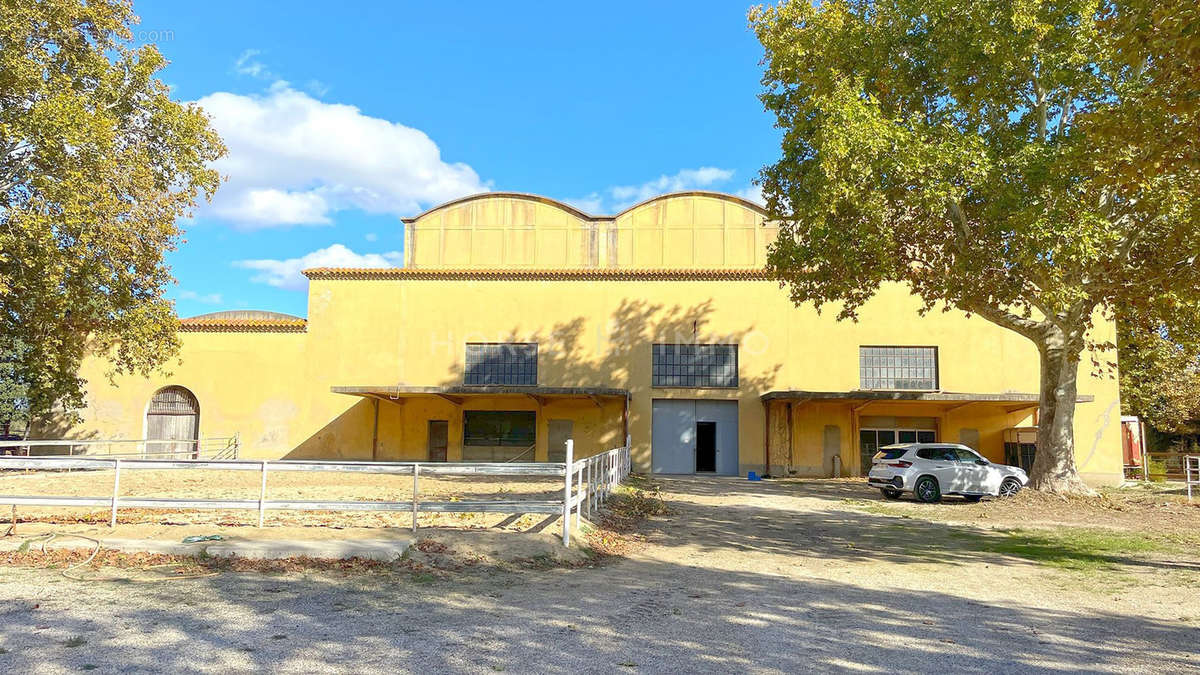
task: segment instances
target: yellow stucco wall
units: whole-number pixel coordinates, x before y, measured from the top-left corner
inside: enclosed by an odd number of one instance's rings
[[[406,266],[414,268],[534,268],[542,269],[602,267],[629,268],[744,268],[765,266],[766,247],[777,234],[777,227],[765,221],[763,214],[743,201],[723,195],[698,192],[664,196],[631,207],[614,216],[593,216],[539,196],[506,193],[477,196],[439,207],[406,222]]]
[[[184,333],[181,360],[170,377],[120,379],[115,387],[106,384],[96,359],[85,364],[83,375],[90,381],[89,404],[77,432],[102,437],[141,438],[146,404],[155,390],[170,383],[186,386],[200,399],[202,436],[241,434],[245,456],[370,458],[374,411],[370,400],[330,393],[332,385],[461,385],[466,342],[538,342],[540,385],[630,389],[629,427],[636,466],[649,468],[652,401],[658,397],[738,400],[740,469],[766,469],[763,393],[774,390],[847,391],[859,388],[859,345],[937,345],[941,390],[972,393],[1037,392],[1039,360],[1031,342],[980,318],[951,311],[918,316],[919,302],[899,286],[887,286],[861,310],[859,322],[836,322],[833,310],[819,315],[810,307],[794,307],[775,282],[762,280],[622,280],[312,279],[306,334]],[[503,243],[509,226],[537,231],[530,266],[548,267],[545,250],[563,251],[562,266],[589,266],[581,234],[591,226],[614,233],[597,237],[596,266],[707,268],[761,266],[764,237],[774,236],[757,212],[738,201],[703,195],[671,198],[636,207],[609,220],[592,222],[550,204],[507,197],[474,200],[416,218],[416,266],[438,268],[519,266],[504,245],[475,246],[482,224],[497,225]],[[1116,379],[1091,376],[1086,358],[1078,391],[1096,399],[1078,406],[1076,434],[1080,471],[1092,482],[1112,482],[1120,478],[1119,404]],[[651,386],[652,343],[738,343],[740,387],[736,390],[659,389]],[[547,419],[575,419],[576,451],[589,455],[621,444],[623,401],[607,401],[603,410],[589,399],[540,403],[528,397],[466,400],[464,408],[539,409],[538,458],[545,458]],[[461,411],[451,403],[434,397],[379,403],[379,459],[424,459],[428,419],[450,421],[450,460],[461,453]],[[821,473],[824,426],[840,424],[842,466],[857,467],[858,449],[847,405],[814,404],[794,408],[790,463],[800,473]],[[979,429],[981,450],[992,459],[1002,459],[1001,430],[1030,422],[1030,411],[1014,414],[981,403],[947,413],[939,440],[957,441],[959,428]],[[450,248],[476,251],[464,262],[437,245],[450,233],[434,223],[465,223],[469,241]],[[929,411],[874,403],[868,415],[918,415]],[[1113,340],[1113,324],[1100,322],[1095,341]],[[550,221],[566,235],[548,235]]]

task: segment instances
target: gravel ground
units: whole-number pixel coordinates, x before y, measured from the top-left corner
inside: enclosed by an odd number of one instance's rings
[[[810,671],[1027,672],[1183,672],[1200,670],[1200,589],[1196,585],[1197,560],[1130,560],[1113,576],[1085,577],[1015,558],[945,544],[957,526],[862,511],[844,503],[846,486],[819,482],[748,482],[734,479],[688,478],[661,481],[672,514],[646,523],[647,542],[628,558],[593,567],[514,571],[493,568],[424,583],[407,574],[311,572],[281,574],[225,573],[210,578],[151,583],[73,583],[52,570],[2,569],[0,591],[0,671],[28,673],[95,672],[446,672],[806,672]]]

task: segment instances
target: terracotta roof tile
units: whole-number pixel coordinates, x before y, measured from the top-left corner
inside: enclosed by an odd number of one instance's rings
[[[180,332],[264,332],[297,333],[306,331],[306,319],[239,319],[195,317],[180,320]]]
[[[336,280],[537,280],[555,281],[588,280],[637,281],[774,280],[773,276],[764,268],[706,268],[684,269],[646,268],[567,268],[545,269],[493,268],[311,268],[303,272],[309,279]]]

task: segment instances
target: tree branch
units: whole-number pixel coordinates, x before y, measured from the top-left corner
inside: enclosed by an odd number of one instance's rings
[[[999,325],[1022,335],[1036,342],[1038,341],[1044,328],[1044,323],[1025,318],[993,306],[984,300],[972,299],[967,298],[961,303],[963,308]]]

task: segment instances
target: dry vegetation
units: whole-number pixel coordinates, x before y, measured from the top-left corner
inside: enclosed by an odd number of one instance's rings
[[[631,474],[624,485],[619,486],[606,504],[606,510],[597,518],[596,527],[587,533],[587,544],[601,558],[626,556],[644,547],[646,538],[641,531],[646,518],[670,516],[670,510],[662,496],[660,484],[640,474]]]

